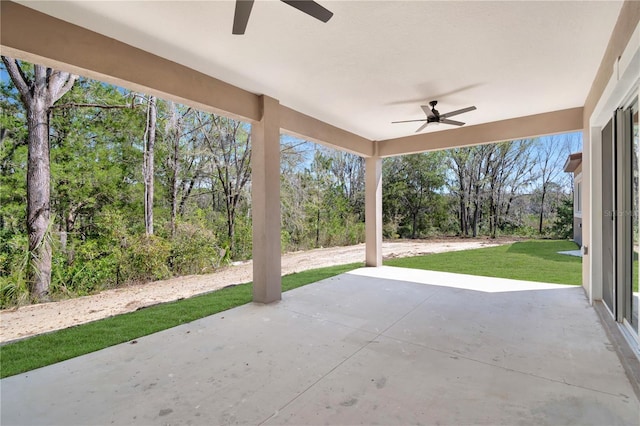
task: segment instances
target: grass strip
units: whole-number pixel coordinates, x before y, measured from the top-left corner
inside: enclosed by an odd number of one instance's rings
[[[395,259],[385,261],[384,265],[447,272],[541,282],[577,285],[582,285],[582,258],[560,254],[556,252],[579,249],[575,243],[564,240],[530,240],[501,246],[425,255],[421,256]]]
[[[156,305],[133,312],[119,315],[10,343],[0,347],[0,378],[11,376],[96,351],[202,318],[251,302],[252,298],[252,290],[251,283],[245,283],[187,299]],[[282,290],[287,291],[362,267],[361,263],[350,264],[317,269],[282,276]]]

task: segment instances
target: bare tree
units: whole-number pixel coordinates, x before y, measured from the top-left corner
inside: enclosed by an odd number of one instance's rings
[[[483,213],[483,206],[485,199],[485,189],[488,181],[487,177],[490,165],[489,158],[495,148],[491,145],[483,145],[472,148],[471,167],[471,184],[469,185],[470,197],[472,201],[473,213],[470,219],[473,237],[477,237]]]
[[[302,171],[308,158],[316,149],[311,142],[303,141],[291,137],[285,136],[281,140],[280,161],[282,178],[281,189],[281,204],[282,226],[290,237],[288,249],[308,248],[306,236],[308,219],[305,207],[309,203],[307,199],[315,195],[308,186],[309,176]]]
[[[530,182],[532,175],[532,163],[530,159],[530,153],[533,141],[528,139],[501,143],[493,145],[489,159],[488,175],[489,195],[489,228],[491,237],[496,238],[498,228],[502,227],[503,218],[508,216],[513,200],[522,186]]]
[[[345,196],[349,201],[351,205],[359,211],[363,211],[364,195],[364,158],[354,154],[333,150],[331,150],[326,153],[331,159],[330,169],[337,181],[336,183],[341,189]]]
[[[544,143],[539,140],[536,159],[539,177],[540,201],[539,224],[538,229],[539,233],[543,234],[543,221],[545,213],[545,203],[548,192],[550,188],[555,182],[555,180],[563,175],[563,165],[566,158],[563,154],[566,153],[567,141],[563,136],[555,136],[547,139]]]
[[[154,96],[149,96],[148,101],[147,116],[144,137],[143,163],[144,195],[145,229],[146,235],[153,235],[154,231],[153,226],[154,183],[154,156],[156,133],[157,112],[156,99]]]
[[[192,108],[180,106],[168,100],[167,107],[169,116],[165,123],[164,137],[167,142],[168,155],[164,163],[168,194],[171,207],[170,225],[172,234],[175,236],[178,217],[184,216],[187,202],[193,191],[200,183],[204,175],[204,171],[209,162],[208,155],[204,146],[204,138],[202,134],[202,126],[198,124],[196,113]]]
[[[229,241],[229,250],[233,254],[235,250],[235,229],[236,213],[243,195],[243,191],[251,176],[250,163],[251,154],[250,143],[250,136],[241,122],[211,114],[201,113],[197,114],[207,146],[211,153],[214,166],[214,175],[224,191],[224,204],[226,213],[227,229],[227,234]]]
[[[182,117],[179,117],[178,108],[174,102],[168,100],[167,104],[169,115],[165,128],[165,137],[168,141],[169,145],[169,154],[166,161],[168,184],[169,199],[171,204],[170,227],[172,236],[176,235],[176,223],[178,212],[178,206],[179,178],[181,169],[180,152],[180,142],[182,130]]]
[[[30,294],[35,301],[46,300],[50,286],[52,254],[49,236],[51,201],[49,134],[49,113],[54,104],[73,87],[77,77],[69,73],[34,64],[33,76],[28,76],[18,60],[2,56],[6,69],[18,92],[27,112],[28,142],[27,187],[27,228],[29,236],[29,252],[32,260],[29,272]]]
[[[178,182],[180,171],[180,146],[181,124],[178,115],[177,107],[174,102],[168,100],[167,104],[169,113],[169,118],[166,123],[165,132],[165,136],[168,140],[170,145],[169,155],[166,162],[168,172],[169,196],[171,207],[170,225],[172,237],[176,235],[176,221],[178,210]]]
[[[460,235],[477,236],[481,227],[488,225],[489,235],[495,238],[498,230],[503,228],[509,216],[513,202],[523,187],[532,181],[532,167],[531,154],[533,141],[529,139],[478,146],[453,149],[448,152],[449,163],[453,172],[450,186],[452,193],[457,197],[456,204]]]
[[[449,159],[450,165],[454,172],[454,182],[450,184],[453,193],[457,196],[458,208],[459,234],[468,236],[469,228],[467,209],[469,199],[468,195],[469,177],[469,172],[467,165],[470,154],[470,148],[457,148],[449,150]]]

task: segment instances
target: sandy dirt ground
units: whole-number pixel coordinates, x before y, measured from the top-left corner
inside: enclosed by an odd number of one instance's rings
[[[103,291],[99,294],[54,302],[19,307],[0,311],[0,343],[6,342],[77,325],[132,311],[155,304],[173,301],[216,290],[231,285],[252,281],[252,262],[248,261],[234,264],[211,274],[185,276],[138,285]],[[353,246],[315,249],[308,251],[288,253],[282,256],[282,275],[323,267],[364,261],[365,247],[363,243]],[[382,247],[384,259],[494,246],[509,243],[514,240],[464,239],[440,239],[438,240],[419,240],[384,242]]]

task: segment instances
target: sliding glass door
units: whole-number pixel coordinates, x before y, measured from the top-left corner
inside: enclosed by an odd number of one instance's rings
[[[638,341],[638,308],[639,304],[638,293],[638,255],[640,243],[640,229],[638,216],[640,199],[640,145],[638,133],[638,97],[616,112],[613,117],[602,130],[602,167],[603,207],[604,211],[603,222],[603,300],[617,321],[624,325]]]
[[[614,232],[616,223],[615,206],[615,154],[614,119],[612,118],[602,130],[602,183],[603,220],[602,224],[603,230],[603,242],[602,246],[603,262],[602,267],[603,301],[614,316],[616,312],[615,293],[615,272],[614,274],[615,244]]]
[[[632,265],[631,278],[627,286],[625,301],[627,305],[624,316],[625,320],[638,337],[639,281],[638,255],[640,243],[640,230],[638,214],[640,210],[639,202],[640,198],[640,180],[639,165],[640,149],[638,99],[636,98],[635,102],[628,108],[625,120],[625,124],[629,129],[629,133],[631,148],[631,169],[629,174],[631,194],[630,193],[632,207],[631,216],[631,235],[632,233],[629,261]]]

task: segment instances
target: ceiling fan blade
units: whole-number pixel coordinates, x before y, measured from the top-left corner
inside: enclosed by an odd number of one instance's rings
[[[333,15],[333,13],[316,2],[311,0],[280,0],[285,3],[325,23],[329,21]]]
[[[232,34],[236,35],[240,35],[244,34],[248,23],[249,17],[255,0],[236,0],[234,19],[233,25]]]
[[[443,114],[440,115],[441,118],[446,118],[450,117],[464,113],[471,111],[476,110],[476,107],[474,106],[470,106],[472,107],[469,107],[454,111]]]
[[[418,122],[427,121],[427,119],[418,119],[414,120],[410,120],[398,121],[391,122],[391,124],[405,123],[414,122]]]
[[[458,126],[463,126],[465,123],[453,120],[446,119],[441,118],[440,121],[440,123],[448,124]]]
[[[423,105],[421,105],[421,107],[427,116],[428,117],[436,117],[435,115],[429,106]]]
[[[427,122],[424,124],[415,131],[415,133],[418,133],[427,127],[427,126],[431,123]]]

